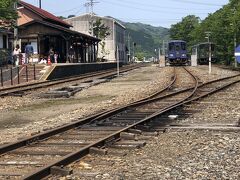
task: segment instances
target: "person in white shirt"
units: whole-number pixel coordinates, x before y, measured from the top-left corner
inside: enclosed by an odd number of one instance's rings
[[[13,52],[13,65],[19,66],[17,65],[19,65],[19,61],[21,52],[19,45],[16,45],[16,46]]]

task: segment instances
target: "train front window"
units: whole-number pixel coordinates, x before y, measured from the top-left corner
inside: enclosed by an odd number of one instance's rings
[[[177,51],[181,50],[181,48],[179,44],[176,44],[176,51]]]
[[[173,51],[174,49],[174,43],[170,43],[169,46],[169,51]]]
[[[185,43],[181,43],[182,50],[184,50],[185,52],[186,48],[186,44]]]

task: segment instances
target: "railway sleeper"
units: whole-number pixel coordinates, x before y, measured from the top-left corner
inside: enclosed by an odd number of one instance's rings
[[[89,149],[89,153],[92,154],[105,155],[109,152],[108,151],[107,149],[100,148],[92,147]]]
[[[137,134],[139,135],[142,134],[142,131],[138,129],[134,129],[132,128],[127,130],[129,131],[127,132]]]
[[[128,140],[137,140],[136,137],[136,135],[132,133],[122,132],[120,135],[121,139]]]
[[[128,141],[122,140],[118,142],[117,142],[110,146],[110,148],[123,149],[137,149],[145,146],[146,144],[146,142],[144,141]]]
[[[73,174],[73,170],[69,169],[65,167],[54,166],[50,168],[50,173],[53,175],[61,176],[65,176]]]

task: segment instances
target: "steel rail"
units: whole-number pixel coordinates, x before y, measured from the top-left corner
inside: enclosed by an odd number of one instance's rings
[[[42,178],[48,176],[50,173],[51,167],[56,166],[64,166],[75,161],[75,160],[80,158],[84,156],[89,153],[91,147],[95,147],[104,146],[105,142],[109,139],[114,139],[116,140],[120,138],[120,133],[123,132],[124,132],[133,127],[144,122],[148,119],[152,119],[152,118],[156,117],[156,113],[159,114],[158,112],[151,114],[148,118],[145,118],[142,120],[118,131],[108,136],[89,145],[82,148],[76,152],[74,152],[66,156],[55,162],[40,169],[35,172],[29,174],[24,177],[24,179],[28,180],[32,180],[36,178]],[[191,94],[179,102],[176,103],[178,104],[184,101],[192,96],[196,90],[198,86],[198,81],[196,77],[188,71],[185,69],[192,77],[195,81],[195,87],[191,93]],[[110,114],[107,115],[111,116],[112,115],[111,111]],[[105,117],[101,117],[101,119],[103,118]]]
[[[46,166],[35,172],[27,175],[27,176],[23,178],[27,180],[32,180],[32,179],[45,177],[49,175],[51,167],[56,166],[65,166],[84,156],[89,153],[91,147],[99,147],[104,146],[108,139],[115,139],[116,141],[120,139],[120,134],[129,130],[130,129],[134,128],[138,125],[144,123],[145,123],[157,117],[162,114],[181,106],[196,100],[200,98],[202,98],[219,91],[229,86],[238,82],[240,82],[240,80],[237,80],[214,90],[198,97],[197,97],[190,99],[189,98],[193,97],[193,96],[197,89],[198,85],[198,81],[196,81],[196,85],[194,89],[190,95],[183,100],[180,101],[175,104],[169,106],[169,107],[162,109],[151,115],[137,122],[110,135],[87,146],[83,148],[82,148],[78,151],[70,154],[55,162],[47,166]],[[217,81],[212,81],[215,82]]]
[[[102,112],[96,114],[91,116],[69,124],[44,132],[38,134],[31,137],[26,138],[17,142],[12,143],[5,145],[0,146],[0,155],[13,150],[27,145],[37,141],[42,140],[49,137],[57,134],[71,129],[79,126],[83,124],[90,123],[97,120],[101,118],[104,118],[108,116],[125,110],[128,108],[137,107],[135,106],[141,105],[145,103],[160,100],[166,97],[170,97],[187,91],[192,89],[194,88],[187,88],[187,89],[172,93],[165,96],[162,96],[155,98],[133,102],[128,105],[126,105],[116,108]],[[215,80],[199,85],[199,87],[222,80],[228,79],[236,77],[240,75],[233,75],[235,76],[231,76]],[[172,80],[172,82],[166,87],[170,87],[173,82]],[[166,90],[167,88],[163,89]]]
[[[71,78],[63,78],[59,79],[42,81],[38,82],[30,83],[17,86],[14,86],[0,89],[0,97],[7,96],[7,95],[30,90],[44,88],[55,85],[71,82],[81,80],[83,80],[88,78],[92,78],[97,76],[101,76],[101,78],[107,78],[113,76],[117,74],[115,70],[111,69],[112,70],[99,71],[101,72],[88,73],[83,75],[70,77]],[[120,73],[122,73],[138,68],[143,66],[141,65],[135,65],[137,66],[123,67],[120,71]]]
[[[83,124],[90,123],[97,118],[101,117],[104,115],[112,113],[116,113],[121,110],[128,107],[128,105],[125,105],[125,106],[118,108],[116,108],[102,112],[92,115],[91,116],[80,120],[81,121],[74,122],[70,124],[65,125],[61,127],[50,130],[49,131],[40,133],[31,137],[26,138],[21,140],[17,142],[12,143],[5,145],[0,146],[0,155],[4,154],[5,153],[16,149],[27,145],[37,141],[45,139],[49,137],[60,133],[71,129],[79,126]],[[176,80],[176,72],[174,67],[174,74],[172,79],[167,86],[158,92],[154,93],[151,95],[147,97],[137,101],[136,101],[130,104],[135,105],[145,100],[147,102],[146,100],[151,98],[159,94],[160,94],[170,88]]]
[[[143,119],[142,120],[112,134],[87,146],[83,148],[76,152],[70,154],[64,157],[60,160],[53,163],[37,171],[26,176],[24,179],[28,180],[32,180],[36,178],[49,176],[50,172],[50,168],[54,166],[65,166],[73,162],[77,159],[79,159],[83,157],[88,154],[91,147],[95,147],[104,146],[106,141],[108,141],[108,139],[112,139],[114,138],[116,140],[120,139],[120,133],[128,131],[130,129],[134,128],[140,124],[145,123],[157,117],[162,114],[172,110],[183,105],[190,103],[201,98],[203,98],[211,94],[215,93],[232,85],[240,82],[240,79],[235,81],[227,84],[222,86],[223,87],[218,88],[200,96],[189,99],[184,101],[180,103],[177,103],[159,111],[148,117]],[[194,96],[192,94],[188,96],[190,97]],[[216,82],[215,80],[212,82]]]
[[[42,168],[41,171],[42,172],[36,172],[25,177],[23,178],[27,179],[31,179],[43,177],[50,173],[50,167],[52,167],[54,165],[65,165],[69,163],[74,161],[74,159],[78,159],[89,152],[89,148],[93,146],[97,146],[104,145],[107,140],[113,137],[116,139],[119,139],[120,135],[120,131],[121,132],[128,130],[128,129],[136,126],[146,121],[159,115],[159,113],[161,113],[171,109],[175,107],[174,106],[170,107],[159,110],[161,111],[156,112],[148,117],[140,121],[113,134],[88,146],[81,149],[79,150],[82,152],[77,152],[70,154],[64,158],[60,159],[60,161],[57,161],[51,164],[51,166]],[[28,141],[24,142],[27,144],[36,141],[41,140],[41,138],[47,138],[47,136],[39,138],[36,137],[39,135],[35,135],[35,140],[33,136],[32,139],[28,139]],[[55,130],[58,130],[58,132],[63,132],[64,128],[66,128],[65,131],[70,129],[72,129],[66,126],[69,126],[70,125],[66,125],[65,127],[62,127],[54,130],[55,132],[52,131],[51,133],[56,134],[57,131]],[[177,107],[190,100],[188,100],[189,98],[193,96],[192,92],[183,102],[175,104],[176,108]],[[82,121],[76,122],[72,124],[72,128],[74,127],[77,127],[82,124],[84,124],[86,123]],[[142,101],[135,104],[131,104],[130,107],[132,106],[136,106],[137,104],[141,104],[144,102]],[[152,98],[154,99],[150,99],[147,101],[152,101],[160,99],[158,98]],[[92,116],[90,119],[92,118],[92,120],[98,116],[96,115],[97,116]],[[189,88],[189,90],[192,90],[194,88]],[[204,84],[208,84],[210,83],[206,83]],[[0,147],[0,151],[1,153],[1,149]],[[222,78],[225,79],[227,78]]]

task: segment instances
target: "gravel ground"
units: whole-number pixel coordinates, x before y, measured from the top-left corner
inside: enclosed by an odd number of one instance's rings
[[[239,105],[240,99],[239,88],[240,90],[240,85],[239,83],[223,91],[206,98],[202,101],[200,103],[196,103],[190,107],[196,109],[198,108],[202,109],[202,112],[196,113],[192,116],[181,121],[182,124],[219,124],[240,125],[240,109]]]
[[[152,179],[150,180],[157,179],[239,179],[240,177],[239,171],[240,159],[240,153],[239,149],[240,141],[239,133],[228,133],[204,131],[185,131],[171,132],[161,134],[157,137],[147,143],[145,147],[141,149],[130,151],[126,157],[118,157],[109,155],[100,157],[98,156],[90,155],[72,166],[74,174],[70,176],[60,178],[61,180],[70,179],[107,179],[111,180],[122,179]]]
[[[16,141],[19,138],[25,137],[48,128],[60,126],[78,118],[79,118],[114,107],[126,104],[144,97],[156,91],[157,89],[162,88],[170,81],[170,76],[172,75],[173,71],[171,67],[161,69],[155,66],[146,67],[134,70],[118,78],[113,79],[109,82],[93,86],[78,93],[75,96],[68,99],[41,99],[34,95],[29,95],[22,97],[6,97],[1,99],[0,112],[0,130],[1,128],[0,144]]]
[[[148,141],[146,146],[140,149],[129,151],[127,155],[123,157],[119,157],[110,155],[103,156],[89,155],[78,162],[69,166],[73,169],[74,174],[69,176],[60,178],[61,180],[70,179],[98,179],[102,180],[139,179],[223,179],[240,179],[239,167],[240,163],[240,138],[238,132],[215,131],[201,130],[169,130]],[[233,124],[237,125],[240,117],[239,108],[239,104],[240,96],[238,92],[240,84],[237,84],[224,91],[203,99],[200,103],[196,103],[190,108],[195,108],[202,107],[202,112],[197,113],[184,120],[178,121],[179,124],[220,124],[224,125]],[[191,68],[191,70],[200,74],[205,74],[200,70]],[[207,73],[207,67],[201,67],[201,69],[205,69],[205,73]],[[204,76],[200,76],[202,81],[205,81]],[[233,75],[229,72],[226,72],[226,75]],[[224,77],[222,73],[220,77]],[[214,100],[215,103],[210,103]],[[212,78],[208,78],[210,81]]]
[[[59,179],[240,179],[239,170],[240,160],[240,139],[238,133],[230,132],[196,131],[170,131],[161,134],[148,142],[144,148],[131,151],[126,156],[118,157],[109,155],[101,157],[105,163],[99,164],[93,162],[99,161],[99,156],[89,155],[86,159],[92,158],[92,162],[84,162],[85,158],[73,165],[74,175]],[[61,125],[79,117],[82,117],[91,113],[108,109],[113,106],[118,106],[140,98],[151,93],[160,87],[164,86],[170,78],[171,68],[145,67],[131,72],[124,76],[114,79],[110,82],[98,85],[82,91],[73,98],[55,100],[39,99],[30,95],[22,98],[14,97],[8,97],[1,99],[0,114],[1,133],[0,140],[1,143],[13,141],[22,136],[28,135],[47,127],[53,127]],[[213,95],[204,100],[205,103],[212,100],[211,98],[217,97],[225,100],[217,103],[213,106],[205,111],[198,113],[195,118],[190,118],[180,123],[224,123],[236,123],[239,116],[239,84],[231,88],[230,94]],[[213,75],[208,75],[208,66],[201,66],[199,67],[189,67],[203,82],[217,78],[232,75],[236,73],[228,70],[224,70],[217,68],[213,68]],[[81,175],[82,171],[88,173],[88,178]],[[234,121],[223,121],[227,119],[233,119],[234,116]],[[231,100],[226,101],[229,96]]]

